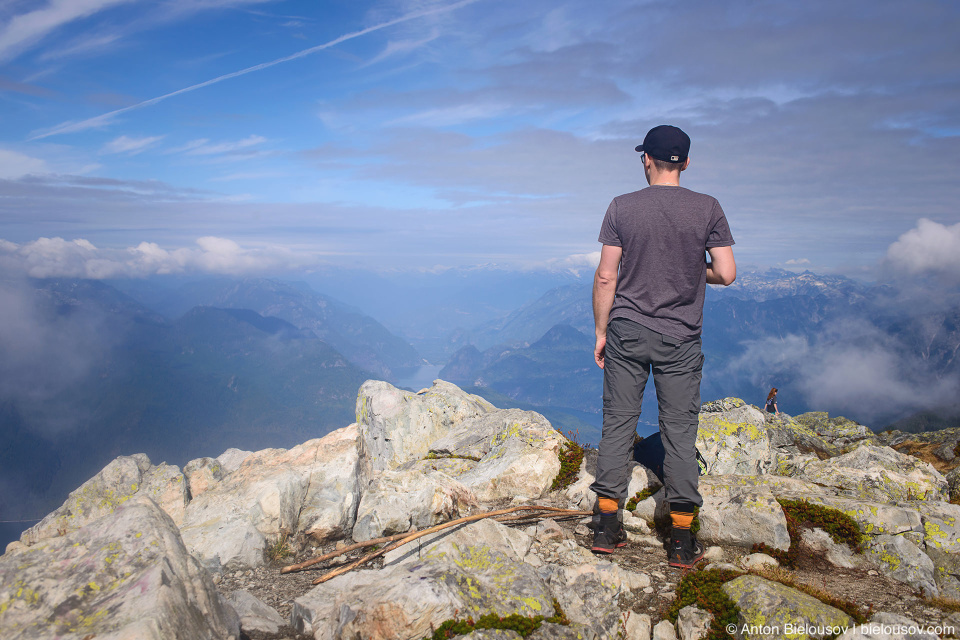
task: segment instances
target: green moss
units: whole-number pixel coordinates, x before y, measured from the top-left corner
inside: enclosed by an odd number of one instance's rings
[[[584,453],[583,447],[575,440],[569,440],[562,444],[557,453],[561,468],[552,485],[551,490],[561,490],[567,488],[577,480]]]
[[[688,572],[678,583],[674,602],[667,615],[675,625],[680,609],[690,605],[694,605],[713,614],[706,640],[728,640],[734,637],[725,629],[729,625],[736,625],[739,617],[739,608],[722,589],[723,584],[743,574],[734,571],[711,569],[706,571]]]
[[[861,552],[862,533],[857,523],[853,518],[839,510],[801,500],[793,500],[777,499],[786,517],[788,533],[791,541],[790,548],[785,552],[762,543],[753,546],[753,551],[765,553],[775,558],[783,565],[790,568],[796,568],[800,554],[801,528],[820,528],[827,532],[837,544],[845,544],[854,552]]]
[[[637,492],[634,496],[629,499],[626,504],[626,508],[628,511],[632,511],[636,509],[639,503],[651,497],[661,486],[655,486]]]
[[[462,620],[451,619],[440,624],[434,631],[433,635],[429,636],[429,640],[444,640],[467,634],[479,629],[510,629],[519,633],[522,637],[526,637],[535,632],[543,622],[547,622],[565,625],[570,625],[569,620],[557,601],[553,600],[554,615],[547,618],[543,616],[528,617],[517,614],[512,614],[502,617],[492,613],[481,616],[476,620],[469,618]]]
[[[478,462],[482,459],[475,456],[452,454],[438,454],[434,452],[430,452],[423,458],[427,460],[444,459],[462,459],[474,461]]]

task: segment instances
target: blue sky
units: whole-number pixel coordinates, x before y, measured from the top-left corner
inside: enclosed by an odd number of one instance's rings
[[[376,268],[428,268],[490,264],[523,267],[588,265],[595,257],[600,220],[611,197],[645,186],[635,146],[651,126],[667,122],[683,127],[694,139],[684,185],[717,196],[728,215],[741,264],[840,271],[872,279],[882,269],[960,272],[960,16],[956,2],[708,2],[546,2],[395,0],[380,2],[252,0],[11,0],[0,5],[0,264],[34,275],[116,276],[176,272],[297,272],[325,263]]]

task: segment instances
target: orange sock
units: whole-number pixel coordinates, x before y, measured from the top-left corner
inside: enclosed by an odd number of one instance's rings
[[[618,512],[618,501],[611,498],[599,497],[598,500],[599,509],[601,513],[614,513]]]
[[[694,517],[694,513],[671,511],[671,518],[673,527],[680,529],[690,529]]]

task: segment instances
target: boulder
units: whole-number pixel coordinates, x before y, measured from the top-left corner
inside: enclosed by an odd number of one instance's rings
[[[652,640],[677,640],[676,631],[674,625],[667,620],[662,620],[653,627]]]
[[[478,396],[468,394],[452,384],[437,379],[429,389],[414,393],[401,390],[386,382],[370,380],[362,385],[359,391],[356,408],[356,421],[360,428],[364,461],[374,471],[393,469],[407,461],[420,459],[426,456],[432,443],[447,435],[464,421],[495,410],[494,406]]]
[[[229,448],[216,459],[222,467],[224,473],[230,473],[237,470],[245,460],[253,454],[253,452],[234,448]]]
[[[882,573],[889,577],[918,589],[922,589],[927,596],[938,596],[939,592],[935,578],[935,570],[932,560],[915,545],[902,535],[880,535],[869,541],[865,546],[865,554],[871,558]]]
[[[898,452],[888,447],[879,447],[865,444],[850,452],[828,460],[811,462],[804,466],[798,477],[813,482],[836,488],[843,495],[863,500],[883,502],[914,501],[939,501],[948,499],[947,484],[942,475],[928,463]]]
[[[919,509],[922,520],[924,535],[924,544],[927,549],[935,548],[952,553],[960,553],[960,505],[946,503],[922,504]]]
[[[645,614],[640,614],[630,611],[626,613],[626,620],[624,624],[624,640],[651,640],[651,631],[652,621],[649,615]]]
[[[190,497],[187,483],[179,467],[162,463],[157,466],[153,466],[144,473],[141,487],[137,494],[148,497],[164,509],[178,527],[183,523],[185,515],[185,509]]]
[[[538,499],[547,493],[560,470],[559,451],[566,438],[554,429],[543,416],[535,412],[511,410],[497,410],[483,418],[495,423],[496,428],[487,451],[476,465],[455,479],[472,491],[478,500],[486,502],[521,496],[531,499]]]
[[[211,488],[219,483],[228,472],[218,460],[207,457],[192,460],[184,466],[183,473],[186,480],[189,496],[189,500],[198,497]]]
[[[571,566],[562,566],[555,564],[548,564],[536,570],[570,620],[590,628],[601,638],[616,638],[620,629],[621,617],[617,602],[620,594],[629,590],[622,581],[618,581],[616,577],[621,575],[619,567],[607,562],[594,564],[583,564]]]
[[[762,543],[781,550],[789,550],[790,542],[785,515],[775,497],[769,491],[725,483],[703,482],[700,487],[703,503],[699,511],[700,530],[698,537],[704,541],[750,548],[755,544]]]
[[[770,441],[763,412],[735,398],[704,404],[699,416],[697,447],[705,460],[711,475],[741,474],[750,475],[766,473],[773,463]]]
[[[338,640],[350,638],[381,640],[430,636],[435,628],[446,620],[494,613],[501,616],[516,614],[526,616],[553,615],[553,596],[532,566],[511,559],[498,551],[478,544],[461,548],[458,558],[427,557],[417,562],[396,564],[379,570],[356,571],[336,577],[295,600],[292,615],[293,624],[301,632],[314,635],[317,640]]]
[[[121,456],[113,460],[97,474],[71,493],[61,507],[49,514],[38,523],[23,532],[20,539],[22,543],[28,546],[35,544],[41,540],[58,537],[77,530],[96,519],[114,512],[117,508],[129,500],[140,491],[143,485],[144,476],[151,468],[150,459],[144,454],[137,454],[130,456]]]
[[[802,541],[805,547],[820,554],[834,566],[844,568],[858,568],[864,565],[864,557],[855,553],[848,545],[835,542],[827,531],[819,528],[805,529],[801,532]]]
[[[835,456],[841,453],[839,448],[822,437],[808,426],[784,413],[767,416],[766,426],[772,447],[776,450],[777,456],[798,455],[809,456],[816,459],[824,459]]]
[[[394,471],[384,470],[366,488],[360,501],[352,536],[358,542],[409,531],[413,527],[422,529],[466,515],[469,509],[477,506],[477,500],[471,491],[445,473],[439,471],[427,474],[416,471]]]
[[[825,412],[809,412],[795,417],[793,421],[802,427],[808,429],[822,439],[829,442],[838,452],[849,450],[863,444],[882,445],[881,441],[871,429],[846,418],[840,416],[832,418]]]
[[[219,640],[240,635],[235,612],[222,602],[209,575],[187,551],[171,518],[148,497],[134,496],[101,517],[59,537],[44,540],[12,556],[0,556],[0,626],[5,640],[31,639],[45,637],[79,640],[89,638],[155,640]]]
[[[528,553],[533,543],[532,536],[491,519],[485,519],[474,522],[458,525],[425,536],[407,545],[388,552],[384,555],[384,567],[420,561],[428,557],[444,558],[456,561],[464,550],[477,545],[484,547],[494,549],[505,555],[512,561],[521,561]]]
[[[947,552],[935,547],[926,547],[925,552],[933,563],[935,581],[942,597],[960,601],[960,554]]]
[[[237,469],[225,476],[220,482],[189,503],[181,533],[188,548],[212,570],[219,571],[221,567],[233,570],[263,565],[265,549],[283,536],[304,532],[320,540],[348,535],[354,524],[360,489],[359,479],[358,428],[352,425],[288,450],[269,449],[250,454]]]
[[[753,575],[744,575],[726,583],[721,587],[740,609],[737,625],[738,629],[737,637],[752,640],[779,640],[785,637],[810,637],[806,634],[791,633],[784,625],[789,625],[828,629],[825,633],[818,633],[813,637],[821,637],[834,632],[840,633],[854,621],[845,613],[797,589]]]
[[[707,637],[712,619],[712,614],[693,605],[690,605],[682,608],[679,612],[676,626],[679,633],[679,640],[701,640]]]
[[[276,634],[281,626],[285,625],[287,621],[274,609],[257,598],[246,590],[239,590],[233,592],[226,597],[226,601],[233,607],[239,617],[241,629],[245,632],[254,631],[270,634]]]

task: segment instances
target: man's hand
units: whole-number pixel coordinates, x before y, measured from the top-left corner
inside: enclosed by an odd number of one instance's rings
[[[606,339],[606,335],[601,336],[597,336],[595,350],[595,361],[600,368],[604,368],[605,353]]]

